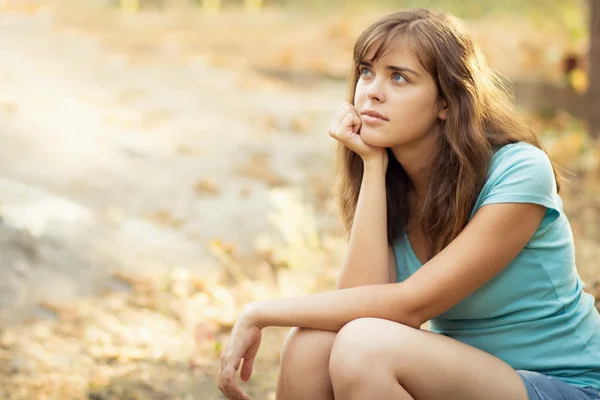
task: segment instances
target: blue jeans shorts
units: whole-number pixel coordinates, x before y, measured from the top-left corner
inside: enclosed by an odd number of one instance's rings
[[[600,390],[588,387],[582,388],[571,385],[559,379],[535,372],[523,370],[516,370],[526,387],[529,400],[600,400]]]

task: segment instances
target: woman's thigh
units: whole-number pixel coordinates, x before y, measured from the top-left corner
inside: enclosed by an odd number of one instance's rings
[[[528,400],[526,388],[516,371],[503,361],[485,352],[445,336],[382,319],[365,318],[350,322],[338,334],[331,353],[330,368],[341,368],[344,372],[335,376],[343,376],[345,371],[356,379],[363,379],[367,385],[370,373],[389,372],[404,389],[414,398],[420,400]]]
[[[523,370],[517,370],[517,372],[525,384],[530,400],[600,400],[600,391],[592,388],[580,388],[570,385],[559,379],[536,372]]]

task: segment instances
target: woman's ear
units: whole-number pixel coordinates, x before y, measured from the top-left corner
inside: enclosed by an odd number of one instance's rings
[[[449,110],[447,103],[445,100],[442,100],[441,106],[442,104],[442,106],[439,112],[438,116],[441,120],[445,120],[448,118],[448,114]]]

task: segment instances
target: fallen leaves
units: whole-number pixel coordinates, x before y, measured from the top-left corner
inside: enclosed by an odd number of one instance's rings
[[[183,156],[191,156],[196,154],[198,152],[188,145],[182,144],[178,146],[177,145],[176,151],[175,149],[176,154]]]
[[[83,398],[89,384],[96,391],[102,391],[101,386],[113,381],[106,372],[98,379],[98,370],[111,371],[113,375],[123,367],[136,368],[139,374],[154,374],[152,364],[163,365],[212,366],[226,334],[235,321],[244,302],[230,289],[218,284],[215,277],[205,279],[181,267],[165,277],[147,278],[143,279],[118,273],[114,275],[131,286],[131,292],[107,293],[99,298],[81,299],[77,303],[65,304],[44,303],[44,306],[56,312],[59,317],[58,321],[38,321],[4,330],[0,338],[0,384],[12,386],[11,394],[21,391],[41,393],[49,388],[42,383],[51,380],[59,398]],[[158,392],[162,389],[150,382],[151,389]],[[233,252],[222,245],[226,254]]]
[[[313,126],[313,122],[314,116],[310,114],[304,115],[297,115],[292,118],[290,123],[292,132],[300,134],[304,134],[309,132]]]
[[[208,249],[211,254],[219,261],[221,265],[231,276],[238,283],[245,281],[247,277],[240,265],[235,259],[234,254],[234,246],[226,243],[219,239],[213,239],[209,244]]]
[[[235,170],[238,175],[244,177],[255,179],[263,182],[270,187],[282,186],[286,184],[287,181],[275,171],[273,169],[270,164],[270,154],[265,152],[258,152],[253,154],[244,162],[236,166]]]
[[[176,229],[180,229],[184,225],[186,221],[181,218],[177,218],[172,215],[172,213],[166,210],[157,210],[148,216],[148,219],[162,226]]]
[[[145,113],[142,118],[142,127],[146,129],[150,129],[165,123],[173,119],[173,114],[170,110],[157,109],[152,111]]]
[[[4,113],[8,115],[12,115],[16,113],[18,109],[18,107],[16,104],[12,103],[5,102],[5,103],[0,104],[0,110],[4,112]]]
[[[194,189],[197,194],[202,195],[217,196],[220,192],[220,188],[218,184],[212,178],[208,177],[203,177],[194,185]]]

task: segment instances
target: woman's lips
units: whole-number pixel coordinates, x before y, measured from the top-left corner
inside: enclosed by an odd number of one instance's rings
[[[387,121],[379,117],[374,116],[366,114],[362,114],[362,121],[367,124],[372,125],[377,125],[382,124],[389,121]]]
[[[384,122],[387,122],[387,118],[383,115],[376,111],[371,109],[364,109],[361,114],[362,114],[362,118],[365,123],[373,125],[380,124]]]

